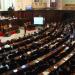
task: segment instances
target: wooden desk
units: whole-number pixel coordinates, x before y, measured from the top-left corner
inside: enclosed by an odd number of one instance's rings
[[[36,59],[26,64],[26,65],[31,66],[42,61],[47,58],[59,51],[57,48],[55,51],[52,51],[47,54]],[[2,75],[10,75],[14,72],[12,71],[12,70],[5,73],[1,74]],[[20,70],[22,68],[18,67],[17,66],[17,70]],[[62,46],[59,47],[62,48]],[[18,56],[18,58],[19,58],[19,57]]]
[[[48,72],[48,74],[46,75],[50,74],[50,73],[58,68],[66,62],[73,56],[75,55],[75,52],[74,54],[75,51],[73,51],[71,52],[66,56],[63,58],[58,62],[44,71],[38,75],[44,75],[45,72]]]

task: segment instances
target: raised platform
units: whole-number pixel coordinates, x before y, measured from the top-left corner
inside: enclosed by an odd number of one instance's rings
[[[12,34],[12,35],[8,37],[0,36],[1,43],[2,42],[6,42],[8,40],[14,39],[18,39],[19,37],[23,37],[25,35],[25,31],[23,27],[19,29],[20,31],[20,33]],[[31,30],[31,31],[26,30],[26,35],[31,34],[38,31],[36,28],[35,30]]]

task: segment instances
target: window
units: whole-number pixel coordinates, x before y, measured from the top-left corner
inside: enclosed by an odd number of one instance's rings
[[[50,7],[54,9],[57,7],[57,0],[50,0]]]
[[[51,0],[51,2],[56,2],[56,0]]]

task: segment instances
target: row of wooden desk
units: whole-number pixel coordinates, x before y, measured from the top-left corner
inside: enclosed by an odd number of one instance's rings
[[[56,69],[58,69],[56,68],[63,64],[63,63],[61,65],[60,61],[63,59],[66,60],[65,62],[64,63],[69,59],[71,58],[71,57],[67,59],[67,60],[65,59],[63,58],[68,56],[67,52],[71,55],[73,55],[69,53],[71,53],[71,48],[73,52],[75,42],[74,42],[73,38],[70,38],[70,34],[68,34],[64,35],[63,30],[63,28],[61,29],[62,26],[58,26],[60,27],[56,27],[55,32],[53,28],[52,30],[54,31],[51,33],[49,32],[52,32],[48,30],[44,33],[40,34],[40,36],[35,35],[41,39],[35,40],[36,39],[35,37],[32,41],[32,36],[29,40],[28,38],[29,41],[27,43],[23,41],[26,41],[24,40],[20,42],[22,43],[18,42],[14,43],[13,48],[14,46],[14,50],[12,47],[12,50],[10,50],[3,54],[9,59],[5,61],[11,61],[13,58],[13,63],[15,62],[18,64],[13,66],[17,66],[18,67],[11,69],[13,70],[8,70],[8,71],[1,74],[2,75],[19,75],[19,71],[20,72],[25,75],[27,75],[31,73],[31,74],[35,73],[38,74],[42,74],[46,71],[45,70],[47,70],[51,72]],[[58,61],[56,61],[56,63],[52,63],[51,67],[49,69],[50,64],[48,60],[50,59],[55,60],[52,62],[55,62],[56,59],[54,58],[56,55],[62,56],[61,59]],[[31,47],[33,46],[33,43],[37,45],[37,44],[41,45],[36,47]],[[26,58],[26,61],[21,58],[25,57],[27,56],[29,58]],[[18,63],[21,62],[23,61],[25,62],[21,65]],[[41,65],[41,70],[37,72],[37,69],[40,69],[39,67],[40,67]],[[22,51],[22,52],[23,53],[18,55],[18,51],[19,52]],[[49,67],[47,68],[46,66],[42,66],[45,64],[44,63]],[[12,56],[14,57],[10,58],[8,57],[12,55]],[[28,48],[25,48],[25,44],[27,47]],[[66,55],[64,56],[61,55],[64,54]],[[43,67],[44,69],[43,71],[42,69]],[[70,43],[71,45],[71,46],[69,45]],[[21,47],[18,46],[22,45],[21,46]],[[13,52],[16,51],[16,53]],[[46,64],[47,62],[48,64],[48,65]],[[42,63],[44,64],[39,64]],[[45,48],[46,46],[46,50]],[[46,33],[47,32],[49,33]],[[44,38],[41,38],[42,37]],[[29,71],[26,71],[27,70]]]

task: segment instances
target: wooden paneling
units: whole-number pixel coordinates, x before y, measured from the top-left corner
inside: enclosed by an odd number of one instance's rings
[[[7,11],[3,11],[2,10],[1,15],[8,16],[12,16],[10,15],[17,17],[17,18],[21,18],[22,20],[23,21],[19,20],[18,25],[24,25],[21,23],[27,23],[29,25],[29,23],[33,25],[33,17],[41,16],[45,18],[44,24],[46,25],[47,24],[53,22],[63,22],[61,21],[69,22],[73,20],[75,20],[75,11],[71,10],[72,11],[68,10],[30,10],[26,11],[14,11],[11,13]],[[31,26],[29,26],[29,27],[30,27]]]
[[[22,12],[25,14],[29,14],[28,15],[24,17],[27,19],[33,19],[33,17],[37,16],[41,16],[45,18],[46,23],[49,23],[53,21],[60,21],[62,17],[61,18],[61,14],[60,11],[56,11],[52,10],[51,11],[47,10],[33,10],[35,11],[24,12],[26,13]],[[57,20],[57,18],[58,18],[58,19]]]
[[[26,23],[28,21],[32,22],[33,21],[33,17],[40,16],[44,17],[45,19],[45,23],[49,23],[54,21],[58,21],[58,22],[63,20],[63,16],[64,18],[63,14],[64,16],[65,12],[68,13],[68,12],[72,14],[72,13],[75,14],[72,12],[75,12],[75,11],[70,11],[62,10],[29,10],[25,11],[13,11],[13,14],[12,15],[18,18],[24,18]],[[6,11],[7,12],[3,11],[1,13],[2,15],[6,15],[10,16],[8,13],[12,14],[10,12]],[[66,13],[66,15],[67,15],[67,14]],[[71,15],[70,14],[70,16],[71,16]]]

